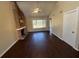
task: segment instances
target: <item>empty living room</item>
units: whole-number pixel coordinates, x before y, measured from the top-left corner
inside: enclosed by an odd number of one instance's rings
[[[46,0],[23,0],[11,1],[7,1],[3,0],[5,1],[0,1],[0,58],[79,58],[79,1],[62,1],[48,0],[44,1]]]

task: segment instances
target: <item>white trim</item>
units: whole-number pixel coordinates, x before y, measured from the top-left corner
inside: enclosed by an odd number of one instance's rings
[[[77,51],[79,51],[79,49],[72,46],[72,48],[76,50]]]
[[[54,33],[51,34],[53,34],[59,38],[59,39],[64,40],[62,38]]]
[[[22,27],[15,30],[21,30],[27,27],[25,26]]]
[[[72,46],[65,41],[63,39],[63,41],[69,45],[74,49],[77,51],[79,51],[79,49],[75,47]]]
[[[69,45],[74,49],[77,51],[79,51],[79,49],[72,46],[63,40],[63,38],[61,38],[57,35],[55,33],[51,33],[53,34],[63,41]]]
[[[17,40],[11,44],[1,55],[0,53],[0,57],[1,57],[13,46],[18,40]]]

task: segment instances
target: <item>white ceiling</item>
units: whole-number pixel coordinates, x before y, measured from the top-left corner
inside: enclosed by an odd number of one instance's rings
[[[55,6],[55,3],[57,2],[53,1],[25,1],[23,2],[17,2],[17,3],[19,7],[23,12],[26,16],[49,16],[50,14],[53,10]],[[37,14],[33,14],[32,11],[36,8],[38,8],[42,11]]]

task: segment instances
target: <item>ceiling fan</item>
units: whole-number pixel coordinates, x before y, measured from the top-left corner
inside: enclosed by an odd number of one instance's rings
[[[41,10],[39,8],[35,8],[32,13],[39,13]]]

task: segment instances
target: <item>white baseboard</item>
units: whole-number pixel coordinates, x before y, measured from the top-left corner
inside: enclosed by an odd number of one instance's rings
[[[67,43],[69,44],[63,40],[64,39],[55,34],[54,35],[57,36],[57,37],[72,47],[73,49],[75,49],[76,51],[79,51],[79,49],[78,48],[76,48]],[[52,33],[53,34],[53,33]]]
[[[63,39],[63,41],[69,45],[74,49],[77,51],[79,51],[79,49],[75,47],[72,46],[65,41]]]
[[[1,55],[0,53],[0,57],[1,57],[13,46],[18,40],[17,40],[11,44]]]
[[[59,39],[63,40],[63,39],[54,33],[51,34],[53,34],[59,38]]]
[[[74,47],[71,47],[77,51],[79,51],[79,49]]]
[[[27,32],[32,32],[43,31],[49,31],[49,29],[46,29],[42,30],[33,30]]]

